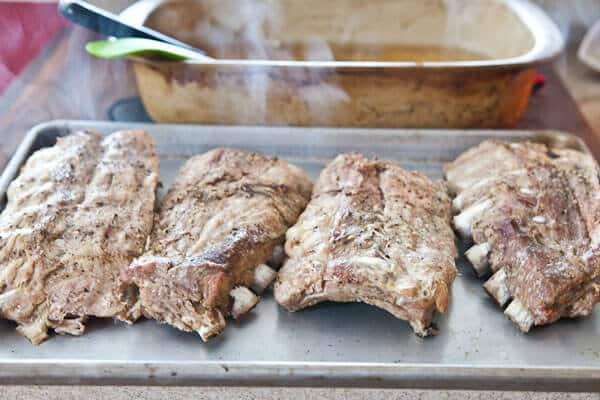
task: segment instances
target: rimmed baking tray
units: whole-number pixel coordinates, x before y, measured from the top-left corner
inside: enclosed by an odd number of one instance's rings
[[[97,320],[90,323],[87,333],[81,337],[56,336],[39,346],[34,346],[14,331],[14,323],[0,321],[0,384],[224,385],[247,386],[320,386],[522,390],[555,391],[600,391],[600,308],[587,319],[564,320],[550,326],[533,329],[528,335],[518,332],[484,291],[465,260],[461,257],[457,262],[461,273],[453,285],[450,309],[438,321],[440,335],[422,340],[414,335],[407,324],[376,308],[361,304],[324,304],[298,313],[290,313],[277,306],[270,294],[266,295],[249,317],[240,322],[230,322],[224,333],[205,344],[197,337],[151,321],[142,321],[132,326],[109,320]],[[29,132],[0,179],[1,196],[31,152],[53,144],[57,137],[79,129],[93,129],[105,134],[121,129],[138,128],[146,130],[155,140],[161,160],[161,178],[166,188],[187,156],[219,146],[235,146],[281,156],[304,168],[314,177],[328,160],[340,152],[353,150],[394,160],[407,168],[421,170],[435,178],[441,177],[441,165],[466,149],[488,138],[516,141],[531,140],[587,151],[584,144],[574,136],[549,131],[442,131],[210,126],[133,124],[78,121],[53,121],[36,127]]]

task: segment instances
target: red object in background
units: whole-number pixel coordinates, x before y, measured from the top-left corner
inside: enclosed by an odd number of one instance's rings
[[[547,82],[547,78],[543,75],[541,74],[537,74],[535,78],[533,86],[532,91],[533,94],[537,93],[546,83]]]
[[[57,3],[0,2],[0,94],[7,86],[38,53],[58,29],[66,25],[67,21],[57,13]]]

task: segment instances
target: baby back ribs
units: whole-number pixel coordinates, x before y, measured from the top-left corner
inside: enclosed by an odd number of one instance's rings
[[[100,135],[90,132],[81,132],[59,139],[55,146],[38,151],[31,156],[16,179],[11,183],[7,195],[7,205],[0,217],[0,316],[18,322],[18,331],[37,344],[46,339],[49,327],[59,333],[82,334],[87,316],[129,318],[129,299],[123,297],[119,289],[119,271],[143,251],[144,244],[152,226],[155,191],[158,179],[158,161],[152,139],[142,131],[124,131],[115,133],[102,140]]]
[[[323,170],[315,185],[311,201],[295,226],[288,231],[285,249],[289,257],[280,271],[275,287],[275,299],[290,311],[296,311],[323,301],[353,302],[360,301],[385,309],[396,317],[407,320],[418,335],[424,336],[434,333],[432,322],[435,311],[444,312],[448,306],[450,286],[456,274],[454,260],[456,252],[451,222],[451,206],[445,183],[433,182],[420,173],[407,171],[390,162],[368,159],[358,153],[340,155]]]
[[[189,332],[197,332],[204,341],[225,327],[225,316],[232,315],[235,319],[247,312],[258,302],[258,298],[248,287],[262,291],[277,274],[264,264],[282,241],[287,228],[293,224],[307,203],[311,193],[312,183],[302,170],[282,160],[236,149],[221,148],[190,158],[181,169],[172,186],[161,203],[146,253],[121,273],[123,284],[139,291],[138,313]]]
[[[457,195],[453,203],[458,214],[454,219],[455,229],[466,239],[472,239],[474,246],[465,253],[479,276],[494,273],[483,286],[501,306],[509,305],[504,312],[523,331],[528,332],[533,325],[549,324],[562,317],[587,316],[600,298],[600,190],[598,166],[591,156],[577,151],[552,149],[540,144],[527,143],[515,144],[488,141],[464,153],[445,167],[447,180]]]

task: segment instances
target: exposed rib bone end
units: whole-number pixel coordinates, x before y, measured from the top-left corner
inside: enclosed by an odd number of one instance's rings
[[[488,280],[483,285],[486,291],[495,299],[498,304],[502,307],[507,304],[511,297],[510,291],[506,285],[506,275],[503,269],[500,269]]]
[[[506,316],[512,320],[519,328],[523,332],[528,332],[534,324],[534,320],[533,316],[525,306],[518,300],[514,299],[509,305],[504,312]]]
[[[445,168],[444,175],[445,181],[447,182],[449,191],[453,194],[457,194],[461,192],[464,188],[459,185],[460,180],[456,168]]]
[[[76,319],[67,319],[62,321],[53,328],[57,334],[68,334],[76,336],[82,335],[85,331],[85,317],[81,317]]]
[[[253,280],[250,286],[254,292],[260,294],[276,279],[277,273],[275,270],[264,264],[259,264],[256,268],[254,272]]]
[[[280,244],[276,246],[275,247],[271,256],[267,262],[268,265],[273,268],[276,269],[280,268],[283,263],[285,259],[286,254],[285,253],[284,246]]]
[[[491,272],[488,260],[488,256],[490,251],[490,245],[487,243],[482,243],[472,247],[464,253],[466,257],[472,265],[474,270],[479,278],[484,276]]]
[[[459,194],[453,199],[452,204],[452,205],[454,213],[459,213],[464,207],[464,195]]]
[[[409,321],[410,324],[414,332],[417,336],[422,337],[434,336],[438,334],[438,330],[434,323],[427,326],[422,323],[424,322],[420,321]]]
[[[38,345],[48,338],[48,334],[47,332],[48,326],[45,319],[40,318],[31,324],[27,325],[20,325],[16,328],[17,332],[26,337],[30,340],[33,344]]]
[[[225,327],[226,323],[224,316],[219,311],[215,311],[215,314],[208,318],[206,318],[200,328],[196,330],[196,331],[201,338],[203,342],[207,342],[209,338],[216,335]]]
[[[253,293],[252,291],[245,287],[239,287],[234,288],[230,291],[230,295],[233,299],[233,304],[231,312],[232,318],[238,319],[246,314],[259,302],[260,298]]]
[[[463,239],[467,239],[471,237],[472,233],[471,229],[474,222],[488,209],[492,206],[492,202],[489,200],[485,200],[485,201],[475,204],[469,207],[453,218],[454,225],[457,231]]]

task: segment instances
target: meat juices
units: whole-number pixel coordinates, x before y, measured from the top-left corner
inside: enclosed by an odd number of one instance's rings
[[[155,190],[158,179],[158,160],[152,139],[142,131],[123,131],[111,135],[103,140],[97,133],[81,132],[59,139],[55,146],[40,150],[33,154],[8,189],[6,208],[0,216],[0,316],[18,322],[18,331],[37,345],[48,337],[48,329],[75,335],[83,334],[87,316],[129,318],[129,299],[119,291],[119,271],[141,253],[152,224]]]
[[[385,309],[396,317],[408,321],[417,335],[426,336],[435,333],[432,322],[435,311],[444,313],[448,305],[450,286],[457,273],[454,262],[456,251],[451,223],[451,202],[444,182],[433,182],[421,173],[407,171],[390,162],[368,159],[358,153],[340,155],[323,170],[315,185],[311,201],[295,226],[288,230],[285,249],[289,257],[280,271],[274,290],[276,301],[292,312],[324,301],[354,302],[360,301]]]
[[[571,150],[550,149],[543,145],[530,143],[514,144],[488,141],[465,152],[445,168],[448,182],[457,195],[453,203],[458,214],[454,219],[455,229],[466,239],[472,239],[474,245],[465,253],[480,277],[494,273],[483,286],[502,308],[507,305],[505,313],[522,331],[527,332],[532,326],[552,323],[562,317],[588,316],[600,298],[600,190],[598,165],[590,155]]]
[[[138,313],[189,332],[197,332],[204,341],[223,329],[228,315],[238,318],[247,312],[258,302],[258,298],[248,287],[260,291],[270,284],[277,273],[264,264],[283,240],[285,232],[296,220],[308,201],[312,187],[309,177],[300,169],[282,160],[240,150],[220,148],[192,158],[185,163],[161,204],[146,253],[121,273],[124,285],[139,291]]]

